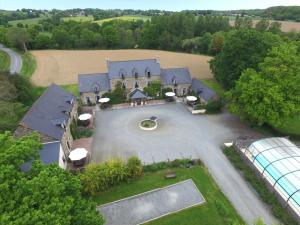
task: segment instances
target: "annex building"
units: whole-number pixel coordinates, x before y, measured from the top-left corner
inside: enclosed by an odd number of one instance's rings
[[[192,84],[191,76],[188,68],[161,68],[159,60],[155,59],[145,59],[141,60],[115,61],[107,60],[107,73],[87,74],[78,74],[78,80],[79,90],[82,102],[85,104],[98,102],[98,101],[104,93],[112,91],[115,89],[117,84],[121,84],[122,88],[126,89],[128,99],[133,98],[137,98],[142,99],[148,97],[143,93],[143,89],[149,85],[153,80],[160,80],[163,88],[171,88],[177,96],[184,96],[190,92]]]

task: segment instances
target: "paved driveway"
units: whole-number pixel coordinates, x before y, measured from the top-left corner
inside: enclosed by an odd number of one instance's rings
[[[10,73],[12,74],[19,73],[21,71],[22,65],[22,59],[20,55],[12,50],[3,46],[4,45],[0,44],[0,50],[1,50],[7,53],[10,57]]]
[[[194,206],[204,203],[205,201],[203,197],[196,186],[192,180],[187,180],[163,188],[157,189],[137,195],[124,199],[114,202],[103,205],[97,208],[104,216],[106,220],[106,225],[132,225],[144,223],[151,220],[156,219],[165,215],[185,209]],[[120,224],[120,220],[122,221]]]
[[[182,104],[169,104],[168,105],[152,106],[145,107],[103,111],[96,112],[96,128],[92,151],[92,157],[94,161],[99,162],[116,156],[127,158],[132,155],[136,155],[145,163],[150,163],[187,157],[200,158],[206,165],[217,183],[225,194],[231,201],[242,217],[250,224],[258,217],[262,217],[267,224],[274,224],[278,222],[271,216],[269,211],[230,163],[222,152],[220,146],[225,142],[231,141],[238,136],[256,136],[259,135],[242,124],[233,116],[227,113],[219,115],[191,115]],[[138,123],[143,119],[151,117],[152,116],[158,116],[158,129],[154,131],[143,131],[138,127]]]

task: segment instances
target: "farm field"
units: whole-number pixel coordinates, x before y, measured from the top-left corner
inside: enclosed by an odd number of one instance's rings
[[[133,15],[124,15],[124,16],[109,18],[96,21],[93,22],[100,24],[98,25],[100,25],[105,22],[108,22],[114,20],[124,20],[128,21],[137,20],[141,20],[146,21],[151,19],[151,17],[149,16]]]
[[[22,23],[24,25],[33,25],[38,24],[39,21],[43,19],[45,19],[48,17],[44,15],[41,16],[36,18],[29,19],[19,20],[9,21],[8,23],[13,26],[15,26],[19,23]]]
[[[63,50],[42,50],[40,51],[31,51],[31,54],[35,57],[37,64],[37,68],[32,77],[34,83],[39,86],[47,86],[54,82],[61,85],[76,84],[78,74],[83,73],[92,73],[107,72],[106,59],[113,60],[147,59],[150,58],[158,58],[162,68],[179,67],[188,67],[193,77],[201,79],[209,79],[213,78],[208,62],[212,57],[200,55],[154,50],[76,50],[67,51]]]
[[[281,29],[282,29],[283,32],[298,31],[299,33],[300,29],[300,22],[286,21],[277,21],[276,22],[280,22],[282,25]],[[234,26],[235,20],[230,20],[230,25],[233,26]],[[254,27],[259,21],[260,20],[258,20],[253,20]],[[275,22],[275,21],[271,20],[273,21],[269,21],[271,22]]]
[[[94,20],[93,16],[89,15],[91,16],[82,16],[66,17],[62,18],[62,20],[67,22],[68,21],[84,22],[92,21]]]

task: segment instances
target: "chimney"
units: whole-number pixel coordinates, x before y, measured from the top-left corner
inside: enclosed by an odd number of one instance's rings
[[[159,56],[156,56],[156,61],[159,65],[160,64],[160,60]]]
[[[109,70],[109,67],[110,61],[108,57],[106,57],[105,61],[106,60],[107,67]]]

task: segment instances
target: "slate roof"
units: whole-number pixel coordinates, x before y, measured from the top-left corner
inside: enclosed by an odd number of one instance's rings
[[[163,85],[174,85],[175,83],[180,84],[191,84],[192,82],[190,74],[188,68],[170,68],[166,69],[162,69],[161,72],[161,76]]]
[[[215,91],[211,89],[205,85],[200,81],[199,80],[194,78],[192,81],[192,90],[197,93],[200,97],[206,101],[208,101],[212,99],[218,98],[218,97]]]
[[[69,119],[69,115],[68,112],[71,112],[74,106],[75,96],[67,92],[56,84],[51,84],[43,94],[39,98],[33,105],[26,114],[21,121],[20,124],[25,126],[31,129],[39,132],[44,135],[60,140],[63,137],[64,129],[59,125],[64,122],[67,123]]]
[[[138,89],[136,89],[129,94],[131,100],[132,99],[144,99],[148,97],[144,94],[144,92]]]
[[[159,76],[161,73],[160,65],[158,61],[155,59],[145,59],[141,60],[137,60],[119,61],[108,61],[107,65],[108,69],[108,75],[110,79],[117,79],[122,78],[121,75],[123,73],[125,78],[134,77],[134,75],[133,70],[137,71],[139,77],[140,76],[145,76],[147,75],[146,71],[150,71],[151,75],[155,75]]]
[[[95,74],[80,74],[78,77],[79,92],[81,93],[90,92],[94,92],[95,88],[96,87],[100,88],[100,91],[106,91],[104,92],[111,90],[109,78],[107,73],[99,73]]]
[[[40,159],[44,164],[48,164],[57,163],[59,162],[60,142],[55,142],[51,143],[43,144],[42,148],[40,151]],[[25,163],[21,166],[21,170],[24,172],[28,172],[31,168],[32,163],[32,159],[31,161]]]

